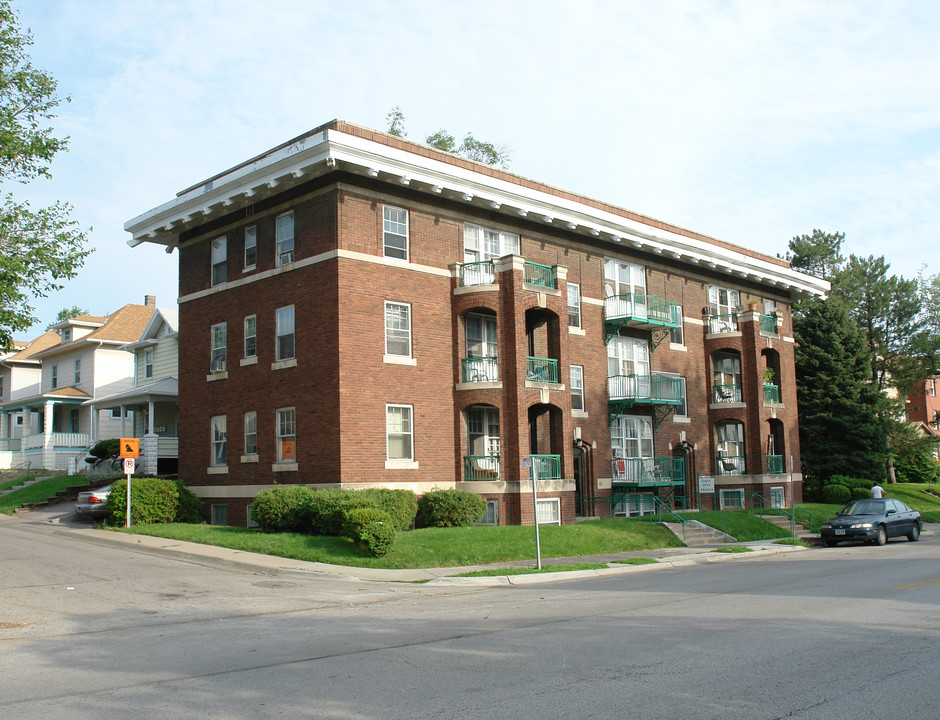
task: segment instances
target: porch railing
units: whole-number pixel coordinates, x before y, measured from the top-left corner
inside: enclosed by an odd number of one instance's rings
[[[555,271],[553,267],[527,261],[524,265],[524,283],[555,289],[556,287]]]
[[[780,401],[779,385],[765,383],[763,386],[763,402],[768,403],[779,403]]]
[[[5,438],[0,440],[0,451],[20,451],[22,443],[22,438]]]
[[[496,280],[495,275],[495,269],[492,261],[479,261],[481,262],[464,263],[459,266],[459,272],[458,279],[460,287],[495,284]]]
[[[650,375],[621,375],[608,377],[608,386],[609,400],[613,401],[628,400],[633,400],[637,402],[655,404],[681,404],[682,400],[683,378],[654,373]]]
[[[657,324],[668,327],[679,327],[680,323],[678,304],[658,296],[639,293],[625,293],[605,298],[605,320],[612,320],[633,319],[645,322]]]
[[[532,455],[531,457],[536,470],[536,477],[539,479],[559,479],[562,477],[561,470],[561,455]]]
[[[500,461],[499,456],[464,456],[464,479],[467,481],[493,481],[499,479]]]
[[[558,383],[558,361],[554,359],[531,357],[526,357],[526,380],[538,382],[543,382]]]
[[[662,456],[651,458],[613,458],[611,462],[612,482],[618,485],[652,486],[675,483],[685,483],[685,462],[683,458],[674,458]]]
[[[729,385],[724,384],[720,385],[713,385],[713,403],[738,403],[743,402],[742,387],[740,384],[731,384]]]
[[[497,381],[499,377],[498,370],[498,363],[497,359],[494,355],[493,357],[483,357],[465,358],[461,360],[462,370],[462,382],[488,382]]]
[[[745,456],[727,456],[719,455],[716,460],[717,470],[717,475],[745,474]]]
[[[708,320],[709,324],[709,333],[713,334],[728,333],[738,331],[738,320],[736,314],[722,314],[709,316]]]
[[[86,433],[66,433],[54,432],[50,434],[52,447],[81,448],[89,447],[90,442],[90,436]],[[22,447],[25,449],[42,448],[45,444],[45,434],[36,434],[24,437]]]
[[[776,318],[774,316],[770,315],[761,314],[759,318],[759,327],[760,331],[770,334],[777,334]]]

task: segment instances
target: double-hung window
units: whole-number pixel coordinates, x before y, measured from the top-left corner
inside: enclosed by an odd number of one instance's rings
[[[670,328],[670,344],[684,345],[684,318],[682,306],[677,306],[678,327]]]
[[[712,285],[708,291],[708,300],[711,317],[709,323],[709,333],[716,333],[732,332],[738,330],[737,311],[740,302],[739,297],[739,291]]]
[[[278,463],[296,463],[296,416],[295,407],[277,409],[276,414],[276,427],[277,459]]]
[[[677,383],[675,391],[682,403],[675,407],[674,416],[684,418],[688,416],[685,378],[676,373],[662,372],[658,374],[664,378],[668,378]],[[670,386],[663,389],[663,393],[669,397],[673,397],[673,387]]]
[[[412,405],[392,405],[386,405],[387,413],[387,459],[391,461],[412,461],[414,457],[413,438]]]
[[[570,365],[571,406],[573,411],[582,412],[585,410],[584,399],[583,374],[583,367],[579,365]]]
[[[74,360],[73,371],[73,385],[77,387],[81,383],[82,371],[82,363],[81,358],[77,358]]]
[[[211,466],[225,466],[227,463],[226,451],[227,435],[227,417],[223,415],[211,417]]]
[[[294,328],[295,324],[294,311],[294,306],[292,305],[276,309],[276,360],[278,362],[295,358],[295,337]]]
[[[227,238],[224,236],[211,241],[211,285],[215,286],[226,282],[227,264]]]
[[[148,379],[153,377],[154,367],[154,356],[155,350],[152,348],[145,348],[143,356],[144,364],[144,377]]]
[[[520,239],[519,235],[483,227],[465,222],[464,227],[464,262],[469,263],[489,260],[511,254],[520,254]]]
[[[257,352],[256,339],[257,328],[256,327],[256,315],[251,315],[244,318],[244,357],[247,358],[255,357]]]
[[[581,328],[581,304],[580,289],[578,284],[571,283],[567,283],[568,324],[569,328]]]
[[[412,357],[411,338],[410,305],[405,303],[391,302],[385,302],[386,355]]]
[[[385,257],[408,260],[409,238],[408,215],[407,210],[389,206],[383,206],[383,253]]]
[[[225,372],[226,368],[227,332],[227,323],[219,323],[211,327],[211,342],[210,373],[217,373]]]
[[[294,262],[294,217],[293,212],[288,212],[277,217],[276,222],[276,266],[279,267]]]
[[[621,415],[615,417],[610,426],[611,432],[612,452],[613,458],[653,458],[653,443],[652,420],[649,416],[637,416]]]
[[[54,390],[58,388],[58,368],[56,363],[51,366],[51,378],[50,387]]]
[[[257,455],[257,414],[254,410],[244,413],[244,455]]]
[[[244,242],[244,268],[249,269],[255,266],[257,261],[257,230],[256,226],[250,226],[245,229]]]

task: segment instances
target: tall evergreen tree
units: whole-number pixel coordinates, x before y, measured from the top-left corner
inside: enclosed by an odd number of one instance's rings
[[[840,302],[831,299],[808,301],[801,304],[800,313],[794,317],[794,328],[798,341],[796,348],[796,369],[799,403],[800,439],[805,491],[812,497],[832,475],[841,474],[878,480],[884,480],[887,451],[887,423],[877,415],[882,396],[872,383],[869,355],[860,331]]]

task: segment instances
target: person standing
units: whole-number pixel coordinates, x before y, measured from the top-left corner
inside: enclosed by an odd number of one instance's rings
[[[871,489],[872,497],[875,499],[880,499],[884,497],[884,489],[880,485],[876,483]]]

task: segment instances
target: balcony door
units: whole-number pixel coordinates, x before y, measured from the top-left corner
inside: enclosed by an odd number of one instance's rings
[[[494,474],[494,478],[498,477],[499,469],[500,439],[500,429],[499,412],[497,408],[486,406],[474,406],[467,409],[468,450],[471,461],[471,472],[478,471],[483,471]]]
[[[650,355],[648,343],[644,340],[620,336],[614,336],[608,344],[608,372],[611,397],[616,399],[650,397]]]
[[[495,315],[479,313],[468,313],[465,317],[466,343],[466,353],[468,369],[471,381],[498,381],[498,334],[497,319]]]
[[[643,266],[606,259],[605,264],[605,302],[607,317],[647,317],[647,312],[645,276],[645,270]]]

